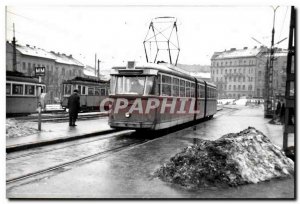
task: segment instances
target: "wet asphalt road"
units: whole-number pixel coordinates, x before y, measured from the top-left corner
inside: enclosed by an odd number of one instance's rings
[[[21,182],[11,185],[7,185],[7,197],[14,198],[214,198],[294,198],[294,178],[278,179],[258,184],[241,186],[236,188],[216,189],[204,189],[197,191],[189,191],[178,186],[162,182],[158,179],[153,177],[155,170],[172,156],[185,147],[192,144],[195,138],[214,140],[230,132],[238,132],[250,126],[254,127],[270,137],[273,142],[280,146],[282,134],[280,127],[270,126],[265,118],[261,117],[263,109],[256,107],[251,108],[241,107],[241,110],[229,109],[224,109],[216,114],[216,117],[209,121],[203,122],[197,125],[195,130],[191,127],[150,140],[143,144],[137,145],[106,155],[100,155],[94,158],[62,168],[48,174],[43,175],[36,178]],[[97,150],[108,148],[112,146],[124,145],[124,142],[141,140],[138,138],[127,136],[125,138],[113,137],[108,140],[99,140],[99,142],[88,142],[96,138],[89,138],[85,144],[72,146],[66,148],[66,144],[61,144],[60,148],[56,146],[57,150],[47,152],[47,148],[35,150],[39,154],[33,154],[27,151],[28,157],[19,157],[25,152],[7,156],[7,179],[23,174],[47,167],[50,161],[55,164],[79,157]],[[19,156],[18,160],[8,159]]]

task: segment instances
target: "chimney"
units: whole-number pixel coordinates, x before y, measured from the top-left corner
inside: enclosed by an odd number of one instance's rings
[[[249,48],[247,47],[242,48],[245,50]]]
[[[28,44],[26,44],[26,47],[30,47],[30,45]]]

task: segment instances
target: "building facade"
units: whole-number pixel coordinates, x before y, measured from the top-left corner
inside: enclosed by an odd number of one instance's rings
[[[17,61],[16,70],[23,73],[28,76],[35,76],[35,67],[45,67],[45,75],[42,79],[42,82],[46,84],[46,89],[48,97],[47,104],[52,103],[59,102],[62,98],[62,82],[65,80],[71,79],[77,76],[83,76],[83,71],[84,65],[80,62],[72,57],[72,55],[67,55],[62,53],[48,52],[43,49],[27,45],[25,46],[20,45],[16,45],[16,57]],[[6,71],[13,71],[13,45],[7,41],[6,46]]]
[[[229,50],[221,52],[215,52],[211,59],[211,76],[212,82],[216,84],[218,92],[218,98],[233,98],[237,99],[242,97],[253,98],[263,98],[265,91],[265,74],[267,61],[269,56],[267,47],[260,46],[262,47],[246,48],[240,49],[232,48]],[[282,51],[277,50],[278,53],[275,54],[274,69],[274,79],[273,87],[276,93],[283,92],[285,85],[283,86],[285,73],[283,72],[283,68],[286,67],[286,54]]]

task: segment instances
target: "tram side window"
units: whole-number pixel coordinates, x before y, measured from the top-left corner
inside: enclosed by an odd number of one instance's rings
[[[9,95],[11,94],[11,84],[10,83],[6,83],[6,94]]]
[[[98,88],[95,89],[95,94],[96,96],[100,96],[100,89]]]
[[[211,88],[207,87],[207,98],[210,98],[210,89]]]
[[[173,77],[173,82],[172,86],[173,90],[173,96],[179,96],[179,79],[174,77]]]
[[[190,97],[190,82],[186,81],[186,97]]]
[[[147,77],[146,78],[145,93],[145,95],[155,95],[156,84],[156,80],[155,80],[154,76],[149,76]]]
[[[14,95],[23,95],[23,85],[21,84],[13,84],[13,88],[12,93]]]
[[[197,84],[197,93],[199,99],[201,96],[200,88],[200,84]]]
[[[169,76],[162,75],[162,96],[171,96],[171,77]]]
[[[65,84],[65,86],[64,84],[65,88],[64,92],[66,92],[63,94],[68,95],[66,94],[70,95],[71,93],[71,85],[70,84]]]
[[[80,94],[85,95],[86,95],[86,91],[87,87],[86,86],[82,86],[82,93]]]
[[[105,96],[105,88],[101,88],[100,90],[100,94],[101,96]]]
[[[184,80],[180,80],[180,97],[185,97],[185,81]]]
[[[191,97],[195,97],[195,83],[191,83],[190,86],[191,84],[190,93]]]
[[[205,90],[203,85],[200,85],[200,94],[201,98],[205,98]]]
[[[158,95],[161,95],[161,76],[159,73],[157,77],[158,91]]]
[[[108,93],[112,94],[115,94],[116,81],[116,77],[115,76],[111,76],[110,83],[110,92]]]
[[[90,87],[88,89],[88,95],[94,95],[94,88]]]
[[[82,89],[81,85],[78,85],[77,90],[78,88],[78,93],[81,94],[83,93],[81,91]]]
[[[25,85],[25,95],[35,95],[34,89],[35,91],[34,86],[35,85]]]

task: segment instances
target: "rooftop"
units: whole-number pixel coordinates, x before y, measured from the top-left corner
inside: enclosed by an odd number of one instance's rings
[[[260,53],[266,51],[267,48],[265,47],[259,47],[249,48],[245,47],[242,49],[231,48],[230,50],[226,50],[222,52],[215,52],[212,57],[212,59],[228,59],[232,58],[249,57],[254,57],[258,55]]]
[[[52,51],[50,51],[50,52],[38,47],[34,46],[27,45],[25,46],[17,44],[16,47],[16,48],[21,54],[31,56],[45,58],[50,60],[54,60],[55,62],[64,64],[80,66],[84,66],[83,64],[74,58],[73,59],[72,55],[67,55],[63,53],[56,53]]]

